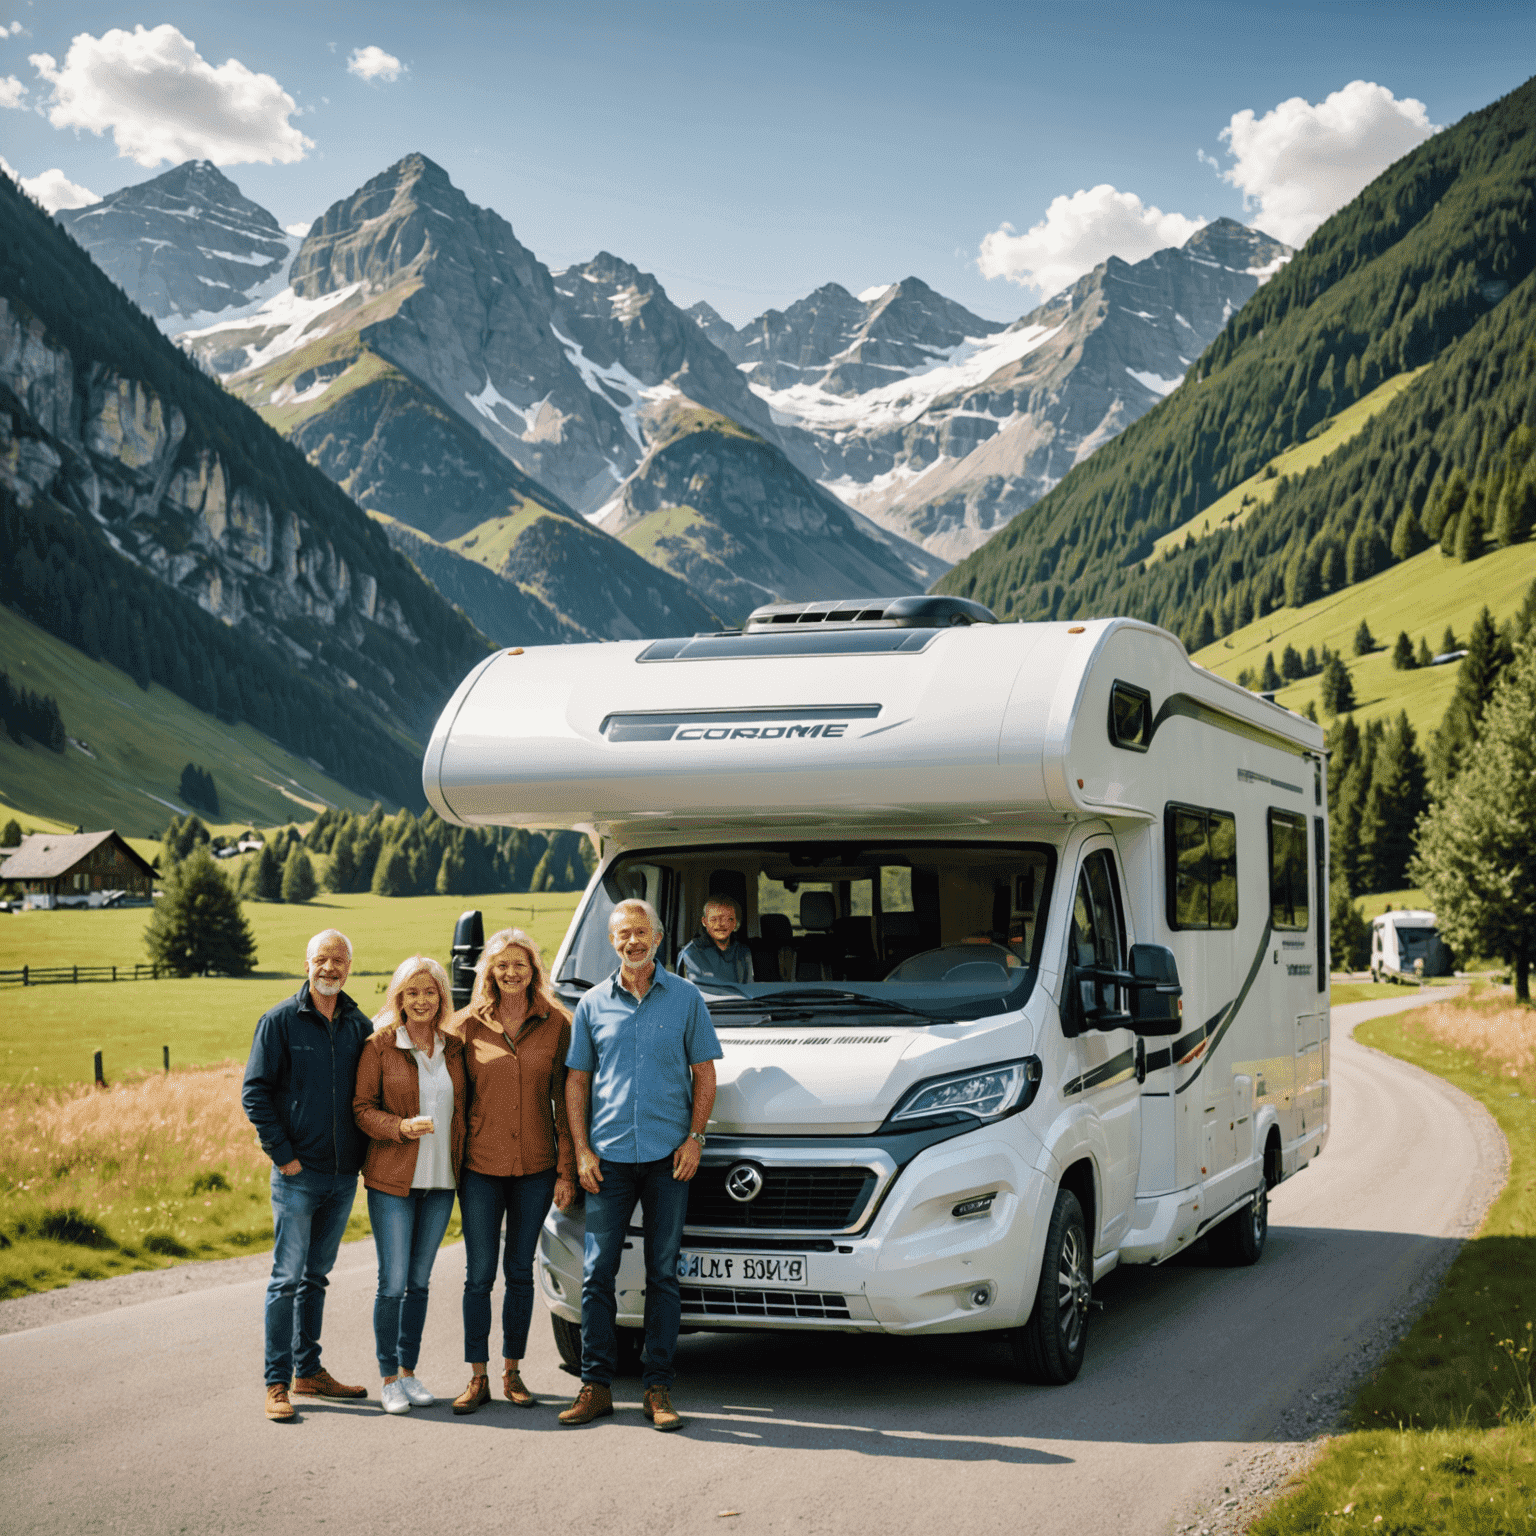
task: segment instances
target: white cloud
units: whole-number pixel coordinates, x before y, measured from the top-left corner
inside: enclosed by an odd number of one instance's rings
[[[977,264],[983,276],[1035,287],[1044,295],[1053,294],[1112,255],[1132,263],[1170,246],[1181,245],[1207,221],[1144,204],[1136,194],[1101,185],[1054,198],[1044,217],[1021,236],[1007,223],[983,238]]]
[[[91,205],[101,200],[98,195],[86,188],[72,182],[58,168],[47,170],[32,178],[22,178],[4,157],[0,157],[0,168],[26,192],[52,214],[62,208],[76,208]]]
[[[254,72],[235,58],[213,67],[175,26],[164,24],[153,29],[109,30],[98,39],[85,32],[74,36],[62,68],[50,54],[32,54],[29,61],[52,90],[49,120],[56,128],[84,128],[98,135],[110,129],[120,154],[146,167],[202,157],[220,165],[300,161],[313,145],[289,120],[297,105],[272,76]]]
[[[19,35],[30,35],[19,21],[14,21],[7,25],[0,22],[0,38]]]
[[[18,109],[26,105],[27,87],[16,76],[8,76],[0,80],[0,107]]]
[[[1324,219],[1344,205],[1393,162],[1440,129],[1429,121],[1424,103],[1412,98],[1396,99],[1388,88],[1356,79],[1315,105],[1298,96],[1282,102],[1259,118],[1251,109],[1235,113],[1220,135],[1235,163],[1223,173],[1224,179],[1242,191],[1254,225],[1289,244],[1300,247]]]
[[[307,235],[312,226],[312,221],[306,221],[289,224],[285,226],[285,232],[291,236],[301,239]]]
[[[346,66],[348,72],[366,81],[382,80],[386,82],[394,82],[404,70],[401,60],[386,52],[375,44],[353,49]]]

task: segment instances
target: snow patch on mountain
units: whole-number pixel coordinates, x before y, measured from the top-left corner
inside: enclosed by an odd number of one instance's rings
[[[654,386],[648,386],[620,363],[601,365],[589,358],[579,343],[563,334],[552,321],[549,328],[590,392],[604,399],[617,410],[624,428],[637,445],[643,449],[645,442],[640,423],[641,412],[645,404],[655,404],[682,394],[676,386],[665,380]],[[619,467],[610,463],[610,471],[618,482],[625,478]]]
[[[1151,371],[1139,370],[1127,366],[1125,372],[1155,394],[1165,397],[1173,392],[1182,381],[1182,376],[1165,378]]]

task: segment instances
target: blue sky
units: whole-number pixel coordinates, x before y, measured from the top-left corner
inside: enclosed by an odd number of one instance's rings
[[[1296,240],[1351,191],[1349,154],[1369,168],[1522,83],[1536,59],[1536,5],[1498,4],[1442,5],[1054,5],[970,3],[700,3],[249,5],[0,2],[0,18],[23,28],[0,42],[0,152],[27,179],[52,170],[98,196],[155,174],[156,112],[182,120],[164,135],[178,157],[202,146],[198,101],[134,97],[127,47],[101,42],[115,29],[174,27],[210,71],[238,60],[208,88],[248,89],[250,146],[214,135],[208,154],[284,224],[304,223],[407,152],[423,150],[475,201],[497,209],[540,258],[557,268],[607,249],[656,274],[679,303],[705,298],[736,324],[833,280],[856,292],[912,273],[986,317],[1012,319],[1109,249],[1134,258],[1218,215],[1283,224]],[[399,62],[364,80],[346,66],[366,47]]]

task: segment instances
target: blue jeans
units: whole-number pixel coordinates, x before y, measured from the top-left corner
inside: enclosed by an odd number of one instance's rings
[[[506,1220],[506,1241],[502,1260],[505,1285],[502,1314],[503,1358],[521,1360],[525,1355],[533,1305],[533,1261],[541,1228],[552,1203],[556,1169],[527,1176],[490,1177],[465,1169],[460,1195],[460,1209],[465,1248],[466,1274],[463,1301],[463,1319],[466,1363],[488,1362],[491,1319],[491,1294],[495,1279],[503,1216]]]
[[[270,1178],[275,1231],[272,1274],[265,1298],[265,1382],[288,1384],[293,1377],[311,1377],[321,1369],[320,1338],[326,1287],[354,1202],[358,1179],[357,1174],[336,1175],[304,1170],[286,1177],[274,1167]]]
[[[388,1377],[416,1369],[428,1303],[428,1291],[432,1267],[452,1213],[455,1191],[451,1189],[413,1190],[407,1197],[368,1189],[367,1204],[379,1261],[379,1278],[374,1310],[374,1329],[381,1376]]]
[[[602,1181],[599,1193],[585,1195],[584,1274],[582,1292],[582,1381],[610,1386],[617,1369],[616,1310],[616,1278],[625,1243],[626,1231],[637,1201],[641,1204],[646,1280],[644,1318],[643,1386],[671,1386],[675,1377],[674,1358],[681,1314],[678,1266],[690,1184],[672,1177],[672,1157],[645,1163],[618,1163],[600,1159]]]

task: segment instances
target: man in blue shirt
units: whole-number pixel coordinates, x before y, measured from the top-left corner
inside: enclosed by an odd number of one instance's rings
[[[352,1208],[367,1141],[356,1125],[352,1108],[359,1057],[373,1025],[343,989],[352,965],[352,945],[344,934],[329,928],[311,938],[306,951],[307,978],[296,994],[262,1016],[257,1025],[242,1088],[242,1105],[272,1163],[271,1194],[274,1219],[273,1269],[265,1304],[266,1417],[280,1423],[295,1418],[289,1395],[346,1399],[366,1397],[366,1387],[341,1384],[321,1365],[320,1335],[326,1287]]]
[[[695,984],[713,981],[731,984],[748,984],[754,981],[752,954],[748,946],[733,938],[740,924],[740,916],[734,898],[714,894],[706,901],[702,916],[702,926],[707,937],[691,941],[679,955],[678,970]]]
[[[655,966],[655,955],[664,934],[659,916],[647,901],[621,900],[609,918],[609,937],[620,959],[620,970],[584,994],[573,1017],[565,1095],[580,1184],[586,1192],[582,1328],[581,1390],[574,1404],[559,1415],[562,1424],[585,1424],[613,1413],[611,1383],[617,1367],[615,1282],[636,1200],[643,1209],[645,1276],[644,1414],[659,1431],[684,1427],[669,1399],[681,1313],[678,1267],[690,1182],[697,1170],[716,1091],[715,1061],[722,1053],[702,995],[691,982]]]

